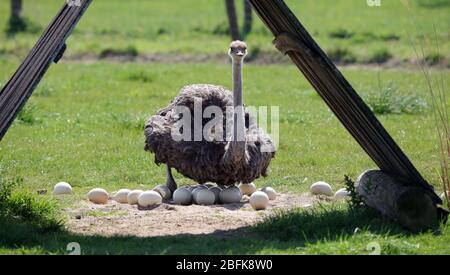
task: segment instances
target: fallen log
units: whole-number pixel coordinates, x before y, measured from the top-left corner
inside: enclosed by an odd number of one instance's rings
[[[439,215],[440,211],[428,194],[420,187],[411,185],[399,179],[379,170],[368,170],[360,175],[356,182],[356,188],[357,192],[362,198],[364,203],[380,212],[385,216],[397,222],[406,228],[413,231],[418,231],[435,227],[439,224]]]

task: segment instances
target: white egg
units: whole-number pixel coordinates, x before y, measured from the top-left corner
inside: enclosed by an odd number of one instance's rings
[[[196,198],[196,200],[197,204],[202,205],[210,205],[214,204],[215,200],[215,194],[211,191],[208,189],[202,189],[197,193]]]
[[[246,195],[250,196],[251,195],[258,190],[257,189],[255,185],[256,184],[251,183],[247,184],[241,183],[239,186],[239,188],[241,192],[242,195]]]
[[[192,193],[186,188],[179,188],[173,192],[173,199],[174,203],[181,205],[188,205],[192,203]]]
[[[216,186],[214,187],[209,188],[209,190],[213,192],[215,196],[215,199],[214,204],[218,204],[220,202],[220,198],[219,195],[222,189],[220,187]]]
[[[113,200],[119,203],[128,203],[128,199],[127,198],[130,191],[129,189],[121,189],[115,193],[112,197],[112,201]]]
[[[192,199],[194,203],[197,203],[196,198],[197,195],[199,191],[206,189],[208,189],[207,187],[203,186],[197,186],[197,188],[196,186],[194,190],[193,188],[192,195]]]
[[[320,195],[333,196],[333,192],[331,187],[328,183],[320,181],[311,185],[310,190],[310,192],[314,195]]]
[[[91,190],[90,190],[87,195],[89,200],[94,203],[99,204],[105,204],[107,203],[109,198],[108,193],[105,189],[99,188],[95,188]]]
[[[138,203],[138,198],[140,194],[144,192],[143,190],[133,190],[128,194],[127,198],[128,204],[133,205]]]
[[[334,198],[339,200],[342,199],[349,199],[350,197],[350,193],[346,188],[342,188],[340,189],[334,194]]]
[[[255,191],[250,197],[250,205],[256,210],[261,210],[266,209],[269,203],[269,197],[265,192],[261,191]]]
[[[265,193],[266,193],[270,200],[275,200],[277,196],[277,193],[273,188],[269,187],[265,187],[260,190]]]
[[[162,203],[162,199],[161,195],[157,192],[152,190],[148,191],[146,191],[141,193],[138,198],[138,205],[142,207],[147,207],[155,205],[160,204]]]
[[[172,195],[170,189],[165,185],[157,185],[153,190],[159,193],[161,196],[163,200],[168,200],[170,199]]]
[[[227,188],[222,189],[222,190],[219,195],[220,201],[225,204],[232,203],[238,203],[241,201],[242,195],[239,188],[235,186]]]
[[[54,187],[53,193],[56,195],[71,194],[72,192],[72,188],[70,184],[65,182],[58,182]]]

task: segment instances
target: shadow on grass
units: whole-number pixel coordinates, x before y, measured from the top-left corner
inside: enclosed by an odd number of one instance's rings
[[[369,210],[354,212],[348,211],[347,207],[339,206],[319,206],[312,210],[299,209],[277,213],[254,226],[225,231],[196,235],[188,234],[171,236],[153,237],[115,236],[110,237],[98,236],[87,236],[71,233],[65,230],[53,232],[44,232],[38,227],[21,222],[16,222],[6,218],[0,218],[0,249],[9,253],[67,254],[66,247],[69,242],[78,242],[81,247],[82,254],[248,254],[271,253],[292,254],[302,253],[302,249],[309,245],[326,242],[344,240],[352,237],[356,228],[372,234],[382,235],[409,234],[399,227],[388,222]]]

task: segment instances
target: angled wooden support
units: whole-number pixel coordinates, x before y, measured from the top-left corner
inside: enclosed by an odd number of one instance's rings
[[[420,187],[436,205],[442,203],[441,199],[437,196],[432,187],[425,180],[364,102],[327,55],[323,51],[287,6],[282,0],[249,0],[255,11],[261,19],[272,32],[275,37],[274,44],[283,54],[287,54],[327,104],[344,126],[383,172],[401,179],[409,185]]]
[[[65,42],[77,23],[88,7],[92,0],[79,0],[75,1],[65,1],[65,4],[44,32],[28,55],[9,81],[5,85],[0,92],[0,142],[17,115],[20,111],[45,73],[52,62],[57,63],[61,58],[66,48]]]

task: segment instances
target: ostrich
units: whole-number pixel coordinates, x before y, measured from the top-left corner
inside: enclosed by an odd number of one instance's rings
[[[195,84],[186,86],[181,89],[179,94],[169,105],[147,120],[145,127],[145,135],[146,139],[145,150],[155,154],[155,164],[165,163],[167,167],[167,186],[172,192],[178,188],[170,169],[175,168],[178,172],[200,184],[208,182],[214,182],[221,186],[229,186],[239,182],[250,183],[261,176],[266,176],[266,171],[271,160],[275,154],[275,148],[269,136],[258,127],[243,104],[242,85],[242,69],[247,47],[243,41],[232,41],[228,53],[232,60],[232,72],[233,88],[232,92],[220,86],[205,84]],[[223,137],[229,137],[232,131],[231,138],[195,141],[193,139],[176,141],[172,138],[172,132],[180,118],[175,111],[177,106],[186,106],[192,115],[196,101],[201,103],[202,111],[209,106],[218,106],[224,113],[229,106],[233,110],[228,118],[222,120],[222,124],[217,124],[219,128],[223,130]],[[210,121],[202,115],[202,127]],[[190,132],[195,135],[193,125]],[[222,136],[219,130],[217,135]],[[192,122],[196,118],[191,118]]]

